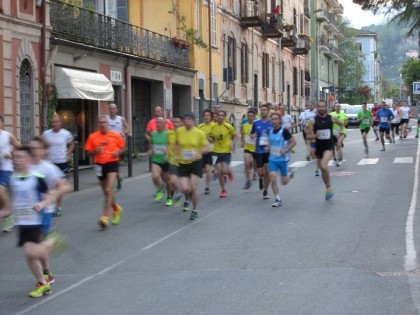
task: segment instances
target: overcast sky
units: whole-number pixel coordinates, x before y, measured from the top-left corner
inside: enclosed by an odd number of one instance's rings
[[[359,5],[354,4],[352,0],[338,0],[343,5],[344,9],[344,16],[351,21],[352,27],[359,29],[363,26],[367,26],[373,24],[381,24],[385,22],[385,17],[382,15],[374,15],[369,11],[363,11]]]

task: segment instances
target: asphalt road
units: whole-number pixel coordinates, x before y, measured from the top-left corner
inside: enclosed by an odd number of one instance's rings
[[[322,178],[314,176],[315,162],[305,163],[302,136],[297,134],[298,146],[290,164],[296,166],[296,175],[289,185],[280,187],[284,207],[272,208],[273,199],[264,201],[255,181],[249,192],[243,190],[244,179],[241,150],[234,155],[236,180],[228,186],[229,197],[220,200],[218,183],[213,182],[210,195],[200,195],[199,220],[189,222],[189,213],[183,213],[180,207],[167,207],[152,200],[153,188],[148,174],[127,180],[117,198],[124,208],[121,224],[100,232],[96,224],[103,198],[97,188],[66,195],[64,215],[56,220],[56,226],[69,240],[69,248],[60,256],[52,258],[52,270],[56,278],[52,295],[37,299],[26,297],[34,283],[21,251],[15,247],[16,237],[14,233],[0,235],[0,314],[323,314],[417,314],[420,303],[420,275],[417,271],[417,249],[420,242],[420,232],[416,227],[420,223],[418,195],[419,144],[412,131],[408,138],[386,146],[387,152],[379,152],[380,146],[370,133],[371,155],[365,158],[359,130],[349,130],[344,149],[345,162],[341,167],[331,166],[333,188],[336,194],[333,200],[325,202]]]

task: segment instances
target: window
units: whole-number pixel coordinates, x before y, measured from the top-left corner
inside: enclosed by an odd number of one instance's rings
[[[201,0],[197,0],[197,9],[196,14],[197,24],[198,36],[202,36],[201,18],[201,11],[202,7],[201,4]]]
[[[275,91],[276,83],[275,78],[276,80],[275,69],[275,58],[273,55],[272,60],[272,90]]]
[[[122,20],[127,22],[128,20],[128,9],[127,0],[96,0],[96,11],[99,13],[104,14],[115,19],[117,19]],[[90,0],[89,3],[91,2]]]
[[[262,87],[264,88],[268,88],[269,86],[269,56],[267,53],[263,53],[262,58]]]
[[[281,75],[280,73],[281,81],[281,91],[284,92],[285,90],[285,65],[284,61],[281,61]]]
[[[28,59],[24,59],[21,65],[20,72],[19,82],[20,90],[20,134],[21,142],[24,143],[28,141],[33,137],[34,133],[34,106],[33,83],[33,72],[32,67]]]
[[[247,83],[249,82],[248,73],[248,46],[246,43],[242,43],[241,48],[241,82],[243,83]]]
[[[215,1],[216,0],[210,0],[210,4],[211,20],[211,45],[215,47],[217,47],[217,5]]]
[[[298,85],[297,87],[298,81],[298,72],[296,67],[293,67],[293,95],[298,95]]]
[[[215,102],[218,102],[219,95],[218,90],[218,84],[217,82],[213,82],[213,90],[212,88],[213,95],[213,99],[217,101]]]
[[[236,64],[237,64],[236,59],[236,42],[235,38],[228,36],[228,40],[227,59],[228,57],[227,62],[228,67],[232,68],[232,71],[233,81],[235,81],[237,77],[237,73]]]
[[[300,80],[301,88],[300,95],[303,96],[304,94],[305,81],[304,80],[304,70],[301,70],[300,76]]]

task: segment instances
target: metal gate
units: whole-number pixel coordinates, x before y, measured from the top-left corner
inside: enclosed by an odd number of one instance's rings
[[[20,85],[20,132],[21,136],[20,139],[22,143],[26,143],[33,137],[34,133],[34,106],[33,83],[33,73],[31,65],[29,61],[26,59],[21,63],[20,73],[20,77],[19,81]]]

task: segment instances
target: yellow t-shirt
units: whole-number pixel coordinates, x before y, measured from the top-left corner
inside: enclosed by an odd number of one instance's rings
[[[170,163],[172,165],[178,165],[177,160],[175,156],[175,151],[176,135],[174,130],[169,130],[167,137],[168,151],[168,163]]]
[[[216,123],[213,127],[210,133],[210,135],[214,140],[214,147],[213,152],[216,153],[231,153],[231,148],[230,148],[232,136],[236,135],[236,132],[230,123],[226,122],[222,123],[224,124],[220,124]]]
[[[212,121],[208,124],[203,123],[199,125],[198,125],[197,129],[198,128],[206,134],[207,140],[210,140],[210,133],[212,129],[216,124],[214,121]],[[213,152],[213,144],[210,144],[209,148],[210,148],[209,152]]]
[[[190,164],[197,160],[197,156],[201,156],[201,151],[208,145],[208,141],[204,133],[199,129],[195,127],[189,130],[184,126],[175,129],[176,137],[176,142],[178,146],[178,162],[181,164]]]
[[[244,140],[244,150],[247,150],[251,152],[255,152],[256,140],[257,139],[251,139],[250,134],[250,133],[252,129],[252,124],[248,123],[246,123],[242,125],[242,129]]]

